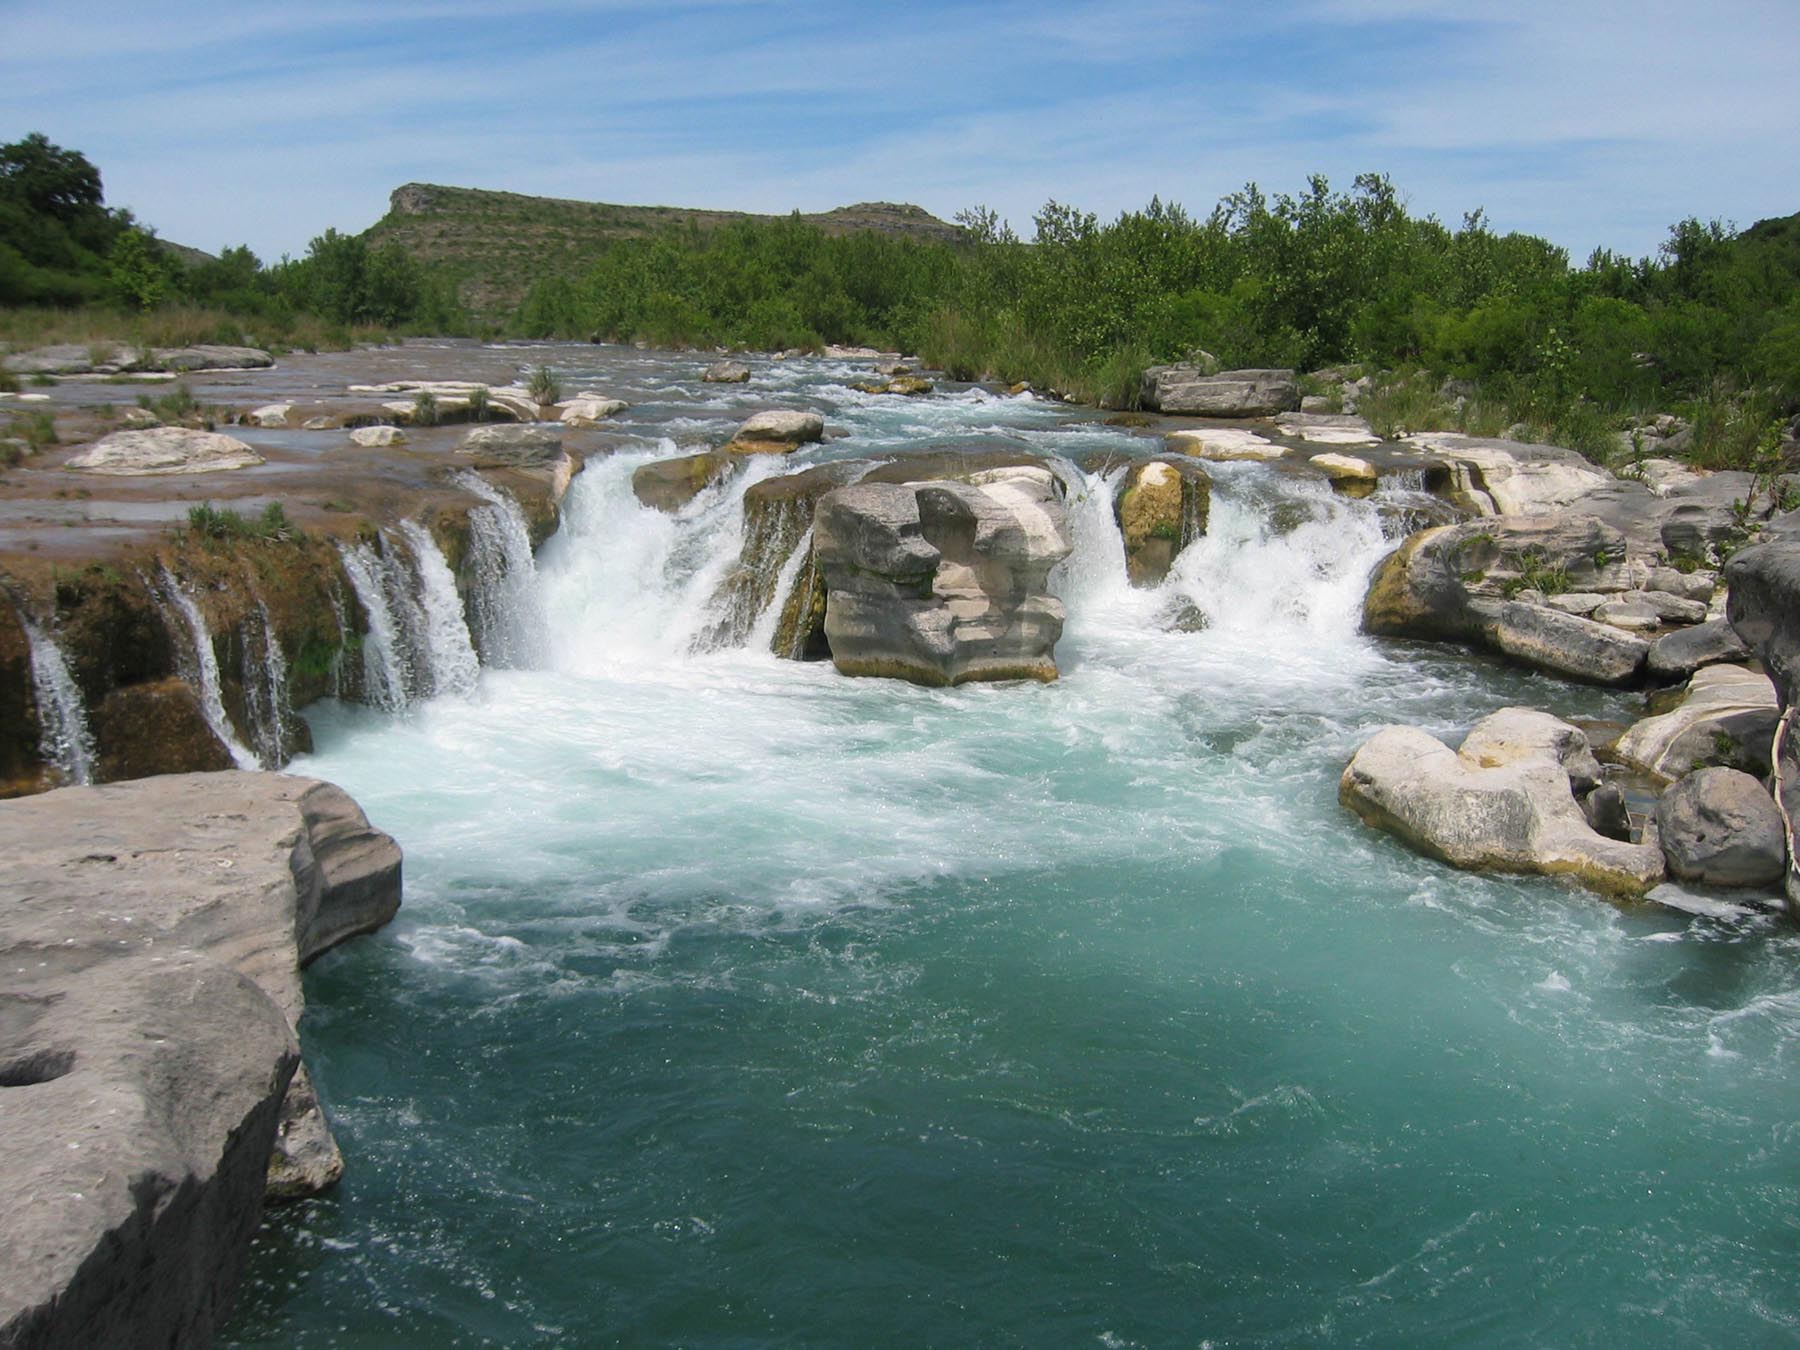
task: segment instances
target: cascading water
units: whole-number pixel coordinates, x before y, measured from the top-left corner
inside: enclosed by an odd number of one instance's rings
[[[272,617],[266,604],[259,599],[257,605],[260,623],[253,646],[249,624],[240,629],[244,700],[254,749],[263,767],[274,768],[285,762],[289,740],[287,670]]]
[[[417,572],[419,606],[424,618],[423,639],[432,695],[466,696],[474,690],[479,676],[479,665],[452,570],[437,543],[428,530],[414,521],[403,521],[398,528],[413,557]]]
[[[29,620],[23,620],[30,656],[30,665],[40,730],[40,746],[43,757],[71,784],[86,785],[92,782],[96,754],[81,695],[61,650],[52,637]]]
[[[340,544],[340,556],[347,576],[368,620],[368,630],[362,641],[364,698],[371,705],[389,712],[403,711],[411,700],[415,681],[411,637],[390,604],[392,559],[364,541]]]
[[[1064,469],[1075,550],[1051,581],[1068,610],[1056,683],[927,689],[774,659],[759,644],[765,609],[741,648],[694,653],[743,544],[741,499],[748,477],[957,435],[1064,456],[1154,448],[1048,403],[957,395],[828,404],[847,436],[710,489],[676,516],[644,509],[631,494],[631,470],[674,445],[594,459],[569,491],[562,527],[537,560],[546,652],[465,702],[426,702],[401,719],[353,705],[318,705],[306,771],[343,783],[407,847],[408,897],[399,924],[308,974],[321,1017],[307,1031],[356,1185],[273,1220],[227,1344],[708,1342],[760,1338],[812,1344],[1531,1343],[1767,1343],[1800,1327],[1800,1296],[1769,1242],[1791,1228],[1791,1079],[1800,1026],[1795,937],[1774,922],[1620,910],[1552,881],[1456,873],[1364,828],[1337,805],[1336,782],[1353,748],[1384,723],[1420,724],[1447,738],[1496,707],[1525,702],[1570,717],[1621,717],[1625,697],[1527,675],[1459,651],[1375,642],[1356,631],[1361,589],[1417,488],[1401,482],[1358,502],[1261,464],[1216,466],[1208,529],[1153,591],[1128,586],[1108,477]],[[695,360],[622,352],[645,392],[613,429],[651,442],[680,416],[688,439],[723,437],[745,409],[697,383]],[[758,366],[779,398],[826,400],[848,366],[791,361]],[[561,1234],[551,1260],[519,1232]]]
[[[529,667],[538,660],[545,621],[538,595],[536,568],[527,521],[513,497],[471,471],[457,475],[456,483],[488,504],[469,513],[475,639],[483,664],[500,667]]]
[[[813,580],[811,573],[816,566],[812,553],[812,527],[808,524],[777,571],[771,591],[772,597],[755,618],[747,637],[747,644],[757,651],[774,650],[773,645],[783,612],[792,599],[797,584],[810,588]],[[791,659],[798,659],[799,653],[789,650],[774,653]],[[800,576],[803,565],[807,570],[807,576]]]
[[[185,647],[179,640],[173,643],[181,676],[198,693],[201,712],[209,728],[224,746],[239,769],[254,770],[263,767],[256,754],[240,740],[224,707],[217,658],[203,613],[193,599],[184,591],[175,577],[166,568],[161,571],[154,591],[163,603],[166,623],[169,608],[179,617],[189,639]]]

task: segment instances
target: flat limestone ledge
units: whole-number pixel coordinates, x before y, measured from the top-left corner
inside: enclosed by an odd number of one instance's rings
[[[293,1026],[304,1009],[299,967],[341,940],[384,924],[398,910],[402,855],[390,837],[371,828],[353,799],[332,784],[279,774],[226,772],[168,776],[56,791],[0,803],[0,972],[0,1174],[10,1179],[7,1220],[0,1228],[0,1345],[203,1344],[226,1312],[266,1195],[308,1194],[334,1182],[343,1166],[299,1060]]]

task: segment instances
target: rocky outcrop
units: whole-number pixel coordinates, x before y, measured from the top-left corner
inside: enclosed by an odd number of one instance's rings
[[[100,475],[133,476],[204,473],[245,468],[264,464],[264,458],[243,442],[221,433],[168,426],[113,432],[87,450],[66,460],[66,467]]]
[[[1155,587],[1166,578],[1177,554],[1206,532],[1210,503],[1211,479],[1200,465],[1186,458],[1173,458],[1135,462],[1122,476],[1114,498],[1114,511],[1124,544],[1128,578],[1133,586]]]
[[[0,919],[0,958],[9,970],[6,1017],[0,1019],[0,1164],[11,1182],[7,1224],[0,1231],[0,1343],[21,1345],[204,1344],[224,1317],[266,1194],[289,1182],[290,1139],[330,1140],[308,1087],[292,1102],[298,1057],[292,1026],[303,1010],[299,966],[340,940],[386,923],[399,903],[400,855],[338,788],[315,780],[236,772],[157,778],[99,788],[68,788],[0,805],[0,852],[8,861]],[[332,1167],[305,1160],[315,1178],[329,1182],[341,1168],[332,1146]]]
[[[802,411],[769,411],[754,415],[742,424],[732,438],[722,449],[728,453],[743,454],[789,454],[806,444],[824,440],[824,423],[819,414]]]
[[[541,467],[555,463],[563,454],[563,437],[560,428],[542,425],[501,425],[473,426],[465,435],[456,453],[467,457],[475,468]]]
[[[1682,779],[1658,799],[1655,815],[1661,846],[1672,874],[1684,880],[1725,887],[1766,886],[1780,882],[1786,871],[1786,845],[1783,818],[1760,781],[1732,768],[1703,768]]]
[[[728,475],[740,462],[724,451],[706,451],[697,454],[650,462],[633,471],[632,482],[634,495],[645,506],[672,514],[679,511],[708,487]]]
[[[275,364],[270,354],[260,349],[212,344],[173,348],[142,348],[119,344],[100,343],[95,345],[61,344],[9,355],[0,364],[10,373],[66,376],[266,368]]]
[[[974,680],[1055,679],[1054,649],[1064,618],[1062,605],[1045,590],[1049,570],[1070,552],[1071,542],[1055,479],[1045,468],[1023,467],[976,472],[967,482],[865,483],[834,490],[820,499],[814,518],[814,549],[828,593],[825,630],[834,663],[844,674],[895,677],[926,685],[952,685]]]
[[[1166,435],[1163,446],[1167,452],[1213,462],[1278,460],[1288,453],[1286,449],[1265,437],[1241,428],[1216,428],[1209,427],[1171,432]]]
[[[1277,428],[1285,435],[1293,436],[1311,443],[1362,446],[1378,444],[1380,440],[1366,420],[1353,415],[1306,411],[1282,414],[1275,419]]]
[[[1391,726],[1380,730],[1355,753],[1339,781],[1339,800],[1366,823],[1389,832],[1417,850],[1463,869],[1568,876],[1608,895],[1640,896],[1663,878],[1664,862],[1659,848],[1607,838],[1593,829],[1576,798],[1573,784],[1591,775],[1581,731],[1560,722],[1526,710],[1513,709],[1494,715],[1509,722],[1497,730],[1479,723],[1459,753],[1418,728]]]
[[[1336,491],[1345,496],[1359,499],[1372,495],[1379,484],[1379,472],[1371,462],[1363,458],[1336,453],[1323,453],[1311,456],[1308,461],[1311,466],[1323,473]]]
[[[1723,664],[1705,667],[1691,677],[1678,705],[1634,723],[1616,742],[1613,752],[1620,760],[1666,780],[1678,779],[1706,765],[1722,765],[1765,776],[1770,770],[1769,752],[1779,719],[1776,690],[1767,676],[1736,665]]]
[[[1251,369],[1209,373],[1203,365],[1181,364],[1151,367],[1144,372],[1140,397],[1143,407],[1164,413],[1227,418],[1269,417],[1300,409],[1300,393],[1294,370]]]
[[[1435,432],[1407,436],[1408,443],[1437,457],[1450,474],[1450,483],[1440,490],[1459,506],[1483,516],[1537,515],[1562,510],[1598,488],[1614,482],[1611,475],[1593,465],[1576,452],[1559,447]]]
[[[1800,518],[1791,514],[1774,521],[1766,531],[1771,540],[1736,552],[1727,564],[1725,574],[1729,588],[1728,613],[1734,628],[1761,660],[1776,685],[1781,715],[1771,747],[1773,796],[1782,815],[1790,860],[1786,886],[1790,900],[1800,906],[1800,868],[1795,864],[1796,822],[1800,820],[1800,732],[1796,732],[1796,707],[1800,705],[1800,535],[1794,527]]]

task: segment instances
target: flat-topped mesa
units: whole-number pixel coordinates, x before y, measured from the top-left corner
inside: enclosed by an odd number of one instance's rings
[[[843,674],[891,677],[934,686],[1009,679],[1055,680],[1058,674],[1052,651],[1065,621],[1063,607],[1046,589],[1049,572],[1073,547],[1055,477],[1044,467],[1015,467],[972,474],[968,481],[866,483],[834,490],[820,499],[814,517],[814,549],[827,591],[825,630],[835,666]]]

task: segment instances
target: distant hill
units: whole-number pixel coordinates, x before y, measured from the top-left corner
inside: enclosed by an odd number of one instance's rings
[[[769,220],[775,217],[706,209],[596,203],[410,182],[391,193],[389,212],[364,234],[371,247],[396,242],[421,262],[446,269],[457,278],[462,301],[478,318],[505,319],[540,276],[577,273],[596,248],[612,239],[643,236],[681,225],[713,230],[739,220]],[[876,202],[858,204],[801,217],[835,236],[867,230],[922,241],[961,242],[965,233],[914,205]]]

